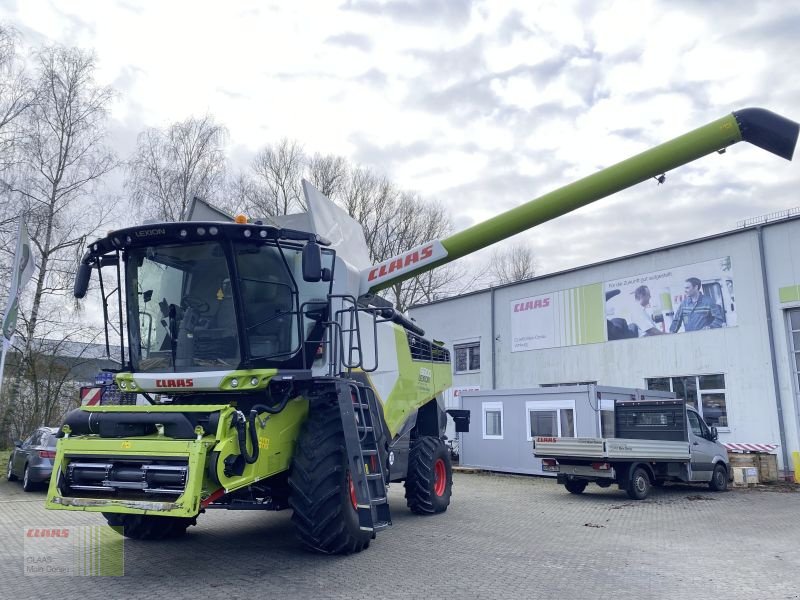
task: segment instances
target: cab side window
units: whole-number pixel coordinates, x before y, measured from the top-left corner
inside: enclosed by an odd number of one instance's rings
[[[702,427],[699,419],[697,414],[692,411],[687,411],[689,423],[690,428],[693,434],[699,437],[704,437]]]

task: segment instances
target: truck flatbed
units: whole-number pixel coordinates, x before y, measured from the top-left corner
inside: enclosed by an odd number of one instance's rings
[[[691,457],[688,441],[676,441],[618,438],[576,438],[554,437],[538,437],[534,439],[533,449],[534,455],[539,458],[618,460],[633,460],[689,462]]]

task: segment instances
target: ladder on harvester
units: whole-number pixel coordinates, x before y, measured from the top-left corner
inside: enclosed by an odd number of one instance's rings
[[[371,388],[353,381],[341,380],[337,382],[337,393],[344,434],[348,465],[356,496],[356,506],[360,529],[374,533],[391,525],[391,520],[387,495],[386,458],[385,438],[379,421],[377,400]]]

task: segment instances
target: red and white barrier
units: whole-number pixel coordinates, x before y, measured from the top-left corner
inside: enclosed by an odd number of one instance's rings
[[[80,389],[81,401],[81,405],[86,406],[92,406],[99,405],[102,395],[103,387],[83,387]]]
[[[724,445],[728,451],[737,452],[755,452],[772,453],[780,446],[776,444],[742,443],[724,443]]]

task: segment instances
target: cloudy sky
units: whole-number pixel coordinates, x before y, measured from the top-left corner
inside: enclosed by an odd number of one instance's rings
[[[800,121],[800,3],[780,0],[560,1],[383,0],[291,1],[0,0],[0,19],[16,26],[30,46],[54,42],[94,49],[99,63],[98,80],[120,91],[112,112],[113,143],[123,158],[131,152],[139,130],[210,112],[229,128],[231,161],[242,167],[261,146],[287,136],[300,141],[308,152],[336,153],[386,174],[402,187],[446,203],[459,230],[740,108],[759,105]],[[534,246],[542,274],[735,228],[737,220],[798,206],[799,166],[740,143],[723,155],[707,157],[668,175],[666,186],[648,182],[518,236]]]

